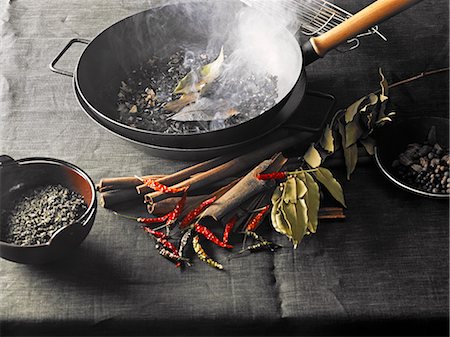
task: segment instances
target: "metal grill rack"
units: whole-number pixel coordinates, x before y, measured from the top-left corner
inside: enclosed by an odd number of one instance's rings
[[[250,6],[272,15],[278,15],[282,17],[286,14],[286,10],[290,13],[295,13],[300,25],[300,31],[307,36],[318,36],[332,29],[352,16],[353,14],[330,2],[325,0],[241,0],[249,6]],[[340,48],[341,51],[347,51],[355,49],[360,46],[360,38],[372,35],[376,35],[385,41],[388,39],[379,31],[378,26],[374,26],[366,32],[362,33],[347,41],[347,48]]]

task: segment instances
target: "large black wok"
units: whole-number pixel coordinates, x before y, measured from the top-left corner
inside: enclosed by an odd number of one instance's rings
[[[279,126],[291,116],[299,105],[305,93],[306,79],[304,67],[347,39],[383,20],[414,4],[418,0],[379,0],[334,29],[319,37],[313,38],[301,48],[293,35],[283,28],[273,27],[270,40],[266,39],[265,32],[251,31],[249,36],[254,39],[254,55],[267,64],[267,72],[278,77],[278,100],[272,107],[257,117],[235,126],[209,132],[190,134],[167,134],[137,129],[118,122],[116,105],[118,89],[122,80],[137,66],[155,55],[163,57],[180,49],[180,45],[202,45],[219,49],[222,44],[227,51],[235,48],[236,33],[232,33],[237,26],[236,21],[241,10],[245,5],[239,0],[216,0],[195,3],[171,5],[148,10],[123,19],[102,32],[91,41],[73,39],[53,61],[50,66],[53,71],[64,75],[73,76],[75,93],[83,109],[99,123],[116,134],[132,141],[166,149],[184,149],[188,151],[205,148],[225,148],[231,144],[242,144],[263,136]],[[78,42],[86,43],[87,46],[80,58],[73,74],[69,72],[55,68],[56,63],[72,44]]]

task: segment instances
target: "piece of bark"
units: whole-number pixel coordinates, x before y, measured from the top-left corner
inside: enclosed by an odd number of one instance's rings
[[[226,215],[239,207],[244,202],[253,196],[273,186],[274,182],[270,180],[260,180],[256,178],[256,174],[263,172],[273,172],[278,171],[286,162],[288,160],[279,153],[274,159],[266,160],[261,163],[251,171],[237,184],[209,207],[206,211],[204,215],[206,218],[208,216],[213,218],[214,220],[219,221]]]

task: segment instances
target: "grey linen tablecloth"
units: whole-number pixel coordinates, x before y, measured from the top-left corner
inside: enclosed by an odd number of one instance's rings
[[[399,190],[383,179],[374,164],[359,167],[350,182],[344,182],[342,169],[335,172],[344,184],[348,206],[347,221],[321,224],[317,234],[305,240],[296,251],[285,247],[275,254],[263,253],[227,261],[227,253],[218,252],[216,258],[224,263],[226,270],[220,273],[200,262],[183,272],[158,256],[152,242],[138,228],[100,207],[93,229],[83,244],[66,260],[47,266],[26,266],[2,260],[0,264],[1,335],[92,335],[105,334],[128,335],[243,335],[252,334],[299,335],[448,334],[448,203],[420,198]],[[124,17],[162,3],[164,1],[88,0],[11,0],[1,2],[0,95],[0,154],[7,154],[16,159],[35,156],[55,157],[73,163],[82,168],[97,182],[102,177],[174,172],[188,164],[157,158],[100,128],[87,117],[77,103],[70,78],[51,73],[46,66],[72,37],[92,38],[100,31]],[[310,87],[336,96],[339,108],[378,88],[378,67],[382,68],[391,82],[428,70],[448,66],[448,1],[429,0],[380,25],[380,30],[389,38],[387,43],[376,37],[366,37],[359,48],[349,53],[334,52],[307,68]],[[448,72],[398,88],[392,96],[400,114],[448,116]],[[72,48],[60,66],[72,70],[82,49]],[[370,2],[365,0],[335,2],[354,12]],[[278,236],[279,241],[288,247],[287,242]]]

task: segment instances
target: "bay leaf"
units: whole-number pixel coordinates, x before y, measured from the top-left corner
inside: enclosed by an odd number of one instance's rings
[[[350,176],[354,171],[355,170],[358,159],[358,148],[356,143],[347,148],[344,148],[344,154],[347,171],[347,179],[350,180]]]
[[[373,93],[371,93],[371,94],[367,96],[369,100],[369,101],[364,107],[360,109],[360,112],[366,112],[368,108],[377,104],[378,102],[378,96]]]
[[[375,140],[371,137],[368,137],[364,139],[360,139],[361,144],[363,145],[369,155],[373,156],[375,154],[375,150],[374,149],[376,144]]]
[[[345,122],[348,123],[352,121],[357,113],[359,112],[359,108],[362,102],[367,99],[367,96],[365,96],[361,98],[348,107],[345,112]]]
[[[292,233],[292,239],[295,249],[303,238],[306,233],[308,226],[308,220],[307,207],[306,203],[304,199],[297,200],[295,207],[296,215],[295,214],[296,223],[291,223]]]
[[[289,224],[285,219],[280,208],[276,209],[272,207],[271,215],[272,225],[275,230],[281,234],[285,235],[289,238],[293,237],[292,236],[292,231]]]
[[[314,146],[314,143],[312,143],[308,150],[306,152],[304,156],[304,159],[308,165],[312,168],[316,168],[320,166],[322,162],[322,159],[320,154]]]
[[[281,201],[282,193],[281,188],[279,184],[275,189],[272,195],[271,200],[272,204],[275,205],[280,199]]]
[[[345,126],[345,146],[343,147],[347,148],[351,146],[357,142],[361,137],[364,133],[364,131],[361,126],[359,122],[359,115]]]
[[[381,77],[380,86],[381,86],[380,101],[382,102],[386,102],[384,101],[388,100],[388,94],[389,86],[387,81],[380,67],[379,69],[379,73]]]
[[[340,135],[341,133],[343,148],[343,152],[346,166],[347,174],[347,178],[349,181],[351,173],[353,173],[354,169],[355,169],[358,157],[357,147],[356,143],[348,147],[346,145],[347,140],[346,139],[347,135],[346,130],[346,126],[344,126],[342,122],[338,122],[339,130]]]
[[[283,197],[283,201],[286,203],[291,203],[295,204],[297,200],[297,194],[296,181],[294,177],[288,177],[286,181],[282,184],[284,184]]]
[[[221,70],[222,65],[224,61],[224,50],[223,46],[222,46],[218,57],[212,62],[208,64],[201,67],[200,70],[201,80],[206,83],[210,83],[212,82],[220,76]]]
[[[178,112],[185,107],[190,104],[195,102],[199,97],[199,93],[189,93],[187,94],[183,94],[179,99],[169,102],[164,105],[164,108],[172,112]]]
[[[318,224],[318,214],[320,203],[320,193],[318,184],[316,183],[314,179],[310,174],[306,172],[305,175],[305,183],[307,187],[307,192],[304,197],[307,207],[308,225],[309,232],[316,233],[317,228]]]
[[[298,178],[299,176],[302,177],[306,174],[302,172],[296,179],[295,177],[297,192],[297,199],[300,199],[304,197],[307,192],[308,191],[307,186],[302,180]]]
[[[199,85],[198,87],[199,79],[199,78],[197,74],[194,70],[191,70],[188,74],[179,81],[173,92],[173,94],[189,94],[194,93],[199,91]]]
[[[330,193],[335,199],[345,207],[346,207],[343,191],[341,186],[338,181],[334,178],[332,174],[328,169],[322,167],[318,167],[317,171],[312,172],[312,174]]]
[[[205,85],[210,83],[217,79],[220,75],[221,71],[221,67],[224,61],[224,52],[222,47],[218,57],[212,62],[208,64],[201,67],[198,71],[192,70],[184,77],[179,81],[173,92],[175,94],[188,94],[201,91],[205,86]]]
[[[335,149],[334,144],[334,139],[332,130],[329,124],[325,127],[325,128],[319,143],[323,149],[329,153],[333,153]]]

